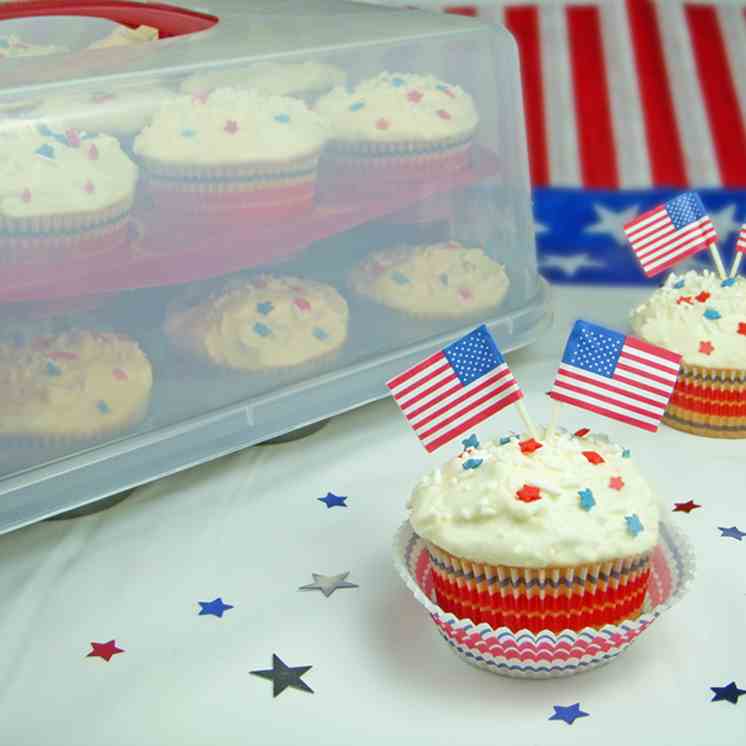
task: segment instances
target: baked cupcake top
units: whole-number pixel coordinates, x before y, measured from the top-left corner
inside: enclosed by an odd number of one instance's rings
[[[79,213],[101,210],[129,200],[134,190],[139,170],[123,151],[116,139],[107,135],[92,135],[73,129],[58,133],[44,124],[37,127],[25,125],[0,131],[0,215],[12,218]]]
[[[485,254],[481,248],[465,246],[458,242],[451,242],[410,247],[404,246],[373,252],[351,275],[351,286],[359,293],[392,309],[420,314],[438,316],[457,316],[496,306],[506,294],[509,282],[503,266]]]
[[[479,119],[472,97],[460,87],[443,82],[432,76],[385,72],[350,89],[338,87],[321,98],[315,105],[315,110],[330,121],[334,141],[342,143],[426,143],[457,139],[469,139],[476,129]]]
[[[715,368],[746,369],[746,278],[741,276],[723,281],[713,272],[706,270],[702,272],[690,271],[682,275],[671,273],[663,285],[644,303],[631,313],[631,323],[637,335],[650,342],[667,348],[682,355],[685,364]]]
[[[25,42],[15,35],[0,35],[0,59],[5,58],[11,58],[48,55],[53,54],[64,53],[69,50],[64,47],[52,45],[36,45]]]
[[[138,45],[147,42],[158,40],[159,36],[159,29],[145,25],[141,25],[133,29],[127,26],[119,25],[106,36],[88,47],[90,49],[101,49],[114,47]]]
[[[348,309],[346,302],[333,287],[315,281],[288,276],[260,275],[250,279],[232,284],[223,291],[187,309],[171,311],[166,320],[166,331],[175,344],[201,356],[218,365],[243,371],[256,371],[294,366],[318,358],[339,348],[347,337]]]
[[[134,148],[136,155],[162,162],[204,165],[235,165],[244,162],[258,162],[291,161],[317,155],[326,140],[327,130],[324,121],[297,99],[229,88],[222,88],[210,93],[178,96],[162,105],[150,124],[135,139]]]
[[[207,92],[220,87],[232,87],[240,89],[253,89],[265,94],[278,95],[295,95],[320,93],[345,84],[347,76],[343,70],[331,64],[309,61],[301,63],[287,63],[269,62],[259,63],[248,68],[234,69],[196,74],[182,81],[180,87],[183,92],[192,94]]]
[[[630,453],[599,435],[581,438],[561,432],[534,450],[536,442],[526,437],[511,436],[480,445],[474,435],[465,441],[466,451],[423,477],[417,484],[408,503],[411,524],[420,536],[457,557],[486,564],[541,568],[574,566],[623,558],[650,551],[658,542],[659,500],[633,464]]]
[[[17,436],[69,436],[93,434],[119,428],[140,416],[147,402],[152,385],[152,370],[149,362],[137,343],[123,335],[82,330],[75,330],[48,337],[38,337],[23,345],[0,344],[0,399],[3,403],[0,413],[0,433]]]

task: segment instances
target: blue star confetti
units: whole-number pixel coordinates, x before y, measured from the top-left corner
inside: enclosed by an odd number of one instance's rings
[[[274,308],[272,303],[268,301],[266,302],[261,302],[257,304],[256,308],[259,313],[265,316],[269,314]]]
[[[365,103],[362,101],[358,101],[350,105],[349,110],[355,112],[359,111],[365,107]]]
[[[717,527],[721,532],[721,538],[732,538],[740,541],[746,536],[746,532],[741,532],[737,527],[733,526],[729,528],[721,527]]]
[[[506,445],[513,439],[509,436],[504,436],[499,439],[499,445],[504,446],[502,445]]]
[[[721,318],[721,314],[715,309],[708,308],[703,314],[706,319],[711,320],[716,320]]]
[[[290,122],[290,118],[288,114],[282,113],[283,114],[279,114],[274,117],[274,121],[275,121],[282,124],[286,124]]]
[[[746,694],[746,690],[740,689],[733,680],[732,682],[722,687],[709,687],[714,693],[714,695],[710,702],[721,701],[727,701],[737,705],[739,697]]]
[[[56,364],[51,361],[48,361],[47,366],[47,375],[55,377],[62,375],[62,371]]]
[[[47,143],[45,143],[34,151],[36,155],[48,160],[55,160],[55,151],[53,147]]]
[[[627,529],[630,534],[635,537],[645,529],[636,513],[629,516],[625,516],[625,521],[627,525]]]
[[[736,283],[736,278],[727,278],[721,282],[721,287],[725,288],[734,286]]]
[[[675,289],[681,289],[685,286],[685,282],[684,280],[680,280],[674,284],[673,287]]]
[[[586,488],[578,492],[580,499],[580,507],[586,511],[590,511],[592,507],[596,504],[593,494],[591,490]]]
[[[561,720],[565,722],[569,725],[572,725],[576,719],[589,716],[589,713],[581,711],[579,702],[567,707],[556,705],[553,706],[555,713],[547,720]]]
[[[314,691],[300,678],[312,668],[312,666],[289,667],[274,653],[272,658],[272,668],[267,670],[256,670],[249,672],[253,675],[272,681],[273,685],[273,697],[276,697],[289,687],[310,693]]]
[[[627,459],[631,457],[631,453],[630,449],[623,449],[622,455],[622,459],[623,458]]]
[[[255,333],[263,337],[268,337],[271,333],[271,329],[266,325],[260,322],[256,322],[254,325],[254,329]]]
[[[199,615],[212,615],[221,618],[225,612],[234,608],[234,606],[224,603],[220,596],[212,601],[197,601],[200,607]]]
[[[475,434],[471,434],[467,439],[462,440],[462,444],[465,448],[463,449],[474,448],[478,449],[480,446],[479,440]]]
[[[481,459],[468,459],[462,465],[464,470],[470,470],[479,468],[484,461]]]
[[[350,507],[346,505],[347,496],[338,496],[330,492],[328,492],[326,496],[321,498],[316,498],[320,501],[326,504],[327,508],[338,507]]]

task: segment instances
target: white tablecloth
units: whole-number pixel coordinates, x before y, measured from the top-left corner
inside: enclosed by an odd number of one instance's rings
[[[563,680],[522,681],[503,678],[467,666],[456,658],[392,568],[390,546],[394,532],[405,516],[404,501],[417,476],[450,453],[427,456],[389,400],[340,416],[314,436],[291,444],[253,448],[145,487],[115,508],[83,519],[43,523],[0,538],[0,743],[10,746],[227,746],[253,744],[378,744],[386,742],[535,745],[540,744],[743,744],[746,740],[746,695],[736,704],[711,701],[711,687],[735,682],[746,690],[746,649],[744,645],[746,541],[720,537],[718,526],[746,528],[744,443],[702,439],[665,429],[655,436],[577,411],[566,410],[562,425],[600,429],[629,447],[660,492],[665,512],[677,501],[694,500],[702,509],[669,515],[692,539],[698,554],[698,577],[689,595],[653,625],[631,649],[605,668]],[[535,345],[510,357],[511,366],[527,392],[527,405],[538,421],[549,414],[546,396],[572,319],[581,316],[623,329],[627,310],[646,291],[579,288],[558,290],[558,324]],[[271,683],[248,673],[270,667],[273,652],[290,666],[313,666],[304,678],[315,694],[289,689],[273,700]],[[339,590],[326,599],[320,592],[298,592],[298,587],[312,582],[312,573],[345,573],[359,588]],[[577,703],[591,715],[572,724],[548,720],[555,706]],[[513,408],[477,430],[484,437],[521,426]],[[113,640],[126,651],[107,661],[86,657],[92,643]],[[220,618],[199,614],[199,602],[220,598],[235,607]],[[328,508],[316,499],[330,492],[347,497],[347,508]]]

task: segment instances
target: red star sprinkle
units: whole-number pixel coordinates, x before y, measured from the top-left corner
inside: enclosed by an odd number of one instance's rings
[[[79,134],[76,129],[71,128],[66,131],[65,134],[68,145],[75,148],[79,147],[81,142]]]
[[[418,103],[423,99],[423,95],[420,91],[416,90],[412,90],[408,92],[407,97],[408,100],[413,103]]]
[[[455,93],[454,95],[453,91],[448,88],[441,88],[442,92],[450,98],[455,98]]]
[[[24,203],[28,203],[32,200],[32,195],[30,189],[26,188],[25,188],[21,194],[21,198]]]
[[[441,109],[436,112],[438,117],[445,120],[449,120],[452,118],[450,113],[445,110]]]
[[[574,436],[579,438],[583,438],[584,437],[590,433],[590,428],[585,427],[578,430],[574,433]]]
[[[616,476],[609,479],[609,488],[619,491],[624,487],[625,483],[621,477]]]
[[[382,118],[378,120],[377,121],[375,125],[377,129],[381,130],[385,130],[389,129],[390,125],[390,123],[387,119],[383,118]]]
[[[714,350],[714,347],[711,342],[707,341],[701,341],[699,344],[699,352],[709,356]]]
[[[543,444],[538,442],[533,438],[520,442],[519,445],[520,449],[523,454],[529,454],[534,452],[543,447]]]
[[[698,302],[703,303],[707,301],[711,296],[710,292],[703,291],[698,294],[695,298]]]
[[[606,462],[601,455],[594,451],[583,451],[582,453],[585,457],[591,464],[598,465]]]
[[[92,95],[92,102],[96,104],[100,104],[114,99],[115,98],[113,94],[103,93],[97,93]]]
[[[230,134],[235,134],[239,128],[238,123],[234,120],[227,120],[224,127],[224,131]]]
[[[672,512],[683,512],[689,514],[692,510],[703,507],[700,505],[695,503],[691,500],[685,502],[675,503],[674,507]]]
[[[128,380],[127,372],[120,368],[116,368],[112,370],[113,377],[117,380],[122,381]]]
[[[91,144],[88,150],[88,158],[93,161],[97,160],[99,156],[98,150],[95,144]]]
[[[692,296],[680,296],[677,300],[677,305],[679,305],[683,303],[690,304],[690,305],[693,303]]]
[[[296,297],[293,302],[298,309],[302,311],[307,311],[311,309],[311,305],[306,299],[301,297]]]
[[[85,657],[99,657],[109,662],[114,655],[126,652],[122,649],[117,647],[114,639],[104,643],[90,642],[92,649]]]
[[[95,187],[91,179],[87,180],[83,187],[84,191],[89,194],[93,194],[95,191]]]
[[[460,298],[465,301],[470,301],[473,299],[473,295],[471,291],[467,288],[461,288],[458,292]]]
[[[195,103],[205,104],[207,101],[209,96],[209,92],[205,91],[201,91],[196,93],[192,97],[192,102]]]
[[[540,490],[538,487],[526,484],[524,484],[522,488],[516,492],[517,499],[523,502],[529,503],[541,499]]]
[[[746,322],[739,322],[738,328],[738,332],[736,332],[740,335],[746,336]]]

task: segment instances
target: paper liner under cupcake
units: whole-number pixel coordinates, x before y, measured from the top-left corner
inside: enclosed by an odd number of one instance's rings
[[[678,380],[672,397],[662,420],[672,428],[706,437],[731,439],[746,438],[746,369],[728,369],[693,366],[682,363]]]
[[[660,542],[649,556],[650,576],[641,612],[636,618],[598,627],[589,626],[579,631],[566,629],[556,633],[546,629],[535,633],[527,629],[495,628],[484,622],[477,624],[471,619],[462,617],[443,609],[436,601],[435,575],[427,543],[415,533],[408,521],[397,532],[394,543],[394,563],[403,580],[419,602],[427,609],[440,634],[458,656],[468,663],[500,675],[527,678],[546,678],[571,675],[606,664],[625,650],[665,611],[682,598],[688,590],[694,577],[695,561],[692,547],[683,534],[672,525],[660,523]]]

